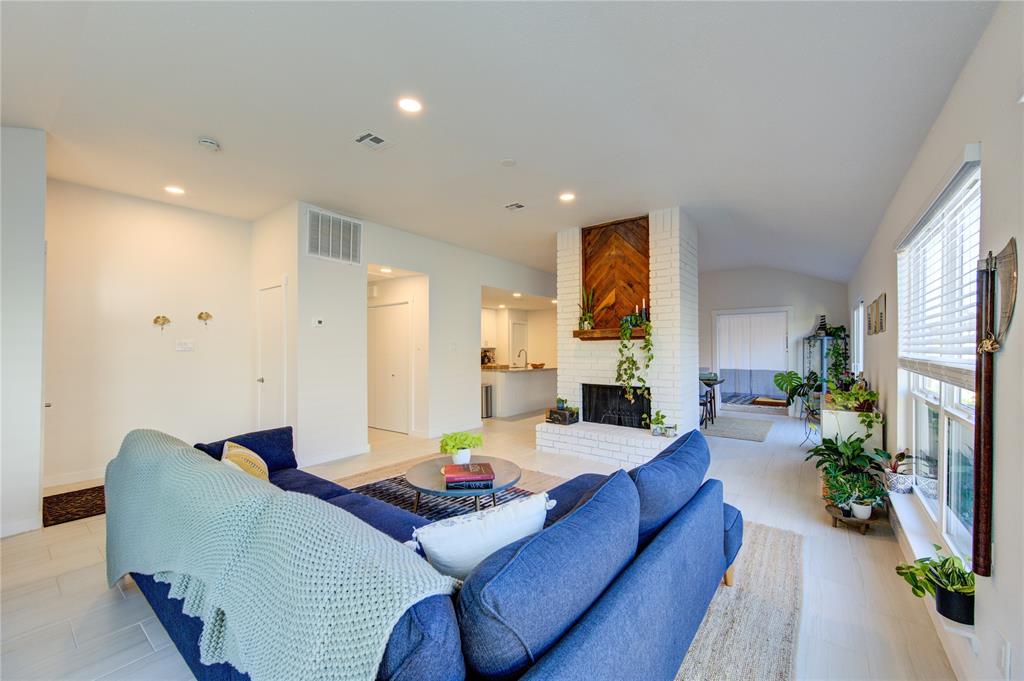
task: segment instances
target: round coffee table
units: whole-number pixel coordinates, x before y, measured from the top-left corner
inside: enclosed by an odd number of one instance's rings
[[[418,511],[421,494],[445,497],[474,497],[476,511],[480,511],[480,497],[490,495],[492,499],[492,505],[497,506],[496,493],[508,489],[520,480],[522,471],[517,465],[507,460],[492,457],[472,455],[471,463],[489,463],[494,470],[495,476],[493,487],[485,489],[447,489],[441,467],[452,462],[451,457],[443,456],[419,463],[408,470],[406,474],[406,482],[417,491],[413,507],[414,514]]]

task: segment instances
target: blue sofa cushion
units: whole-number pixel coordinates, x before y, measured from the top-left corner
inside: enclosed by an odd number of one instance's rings
[[[481,679],[500,680],[516,678],[555,644],[589,608],[634,556],[636,549],[640,507],[636,487],[624,470],[611,476],[558,522],[539,532],[500,549],[484,560],[467,578],[459,595],[457,608],[462,634],[462,645],[468,667]]]
[[[353,514],[376,529],[401,542],[410,541],[414,530],[431,523],[427,519],[377,499],[359,493],[352,492],[328,499],[326,501]]]
[[[652,460],[633,469],[630,473],[639,493],[640,505],[639,545],[644,547],[670,519],[689,501],[701,486],[710,463],[710,452],[704,436],[696,429],[679,438]]]
[[[549,526],[572,511],[585,494],[595,489],[607,479],[606,475],[590,473],[577,476],[548,491],[549,500],[553,500],[557,502],[554,507],[548,510],[544,526]]]
[[[324,500],[351,493],[348,489],[331,481],[316,476],[296,468],[283,468],[270,473],[269,481],[283,490],[308,494]]]
[[[735,507],[728,504],[724,504],[724,550],[726,562],[726,566],[730,566],[734,561],[742,544],[743,534],[743,520],[742,513]]]
[[[286,468],[296,468],[297,464],[293,448],[293,432],[291,426],[249,433],[223,439],[215,442],[194,444],[196,448],[208,454],[217,460],[221,459],[224,443],[229,440],[248,448],[263,458],[271,472]]]

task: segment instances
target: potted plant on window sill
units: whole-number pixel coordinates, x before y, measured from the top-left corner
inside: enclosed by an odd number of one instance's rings
[[[440,443],[440,449],[441,453],[451,455],[454,464],[468,464],[471,459],[471,449],[483,446],[483,440],[482,435],[474,433],[464,432],[456,432],[442,435]]]
[[[913,562],[899,564],[895,571],[911,586],[913,594],[920,598],[927,592],[935,597],[937,611],[943,616],[956,622],[967,625],[974,625],[975,577],[973,572],[967,569],[962,559],[957,556],[942,556],[940,545],[933,545],[936,553],[935,557],[924,557]]]
[[[884,473],[885,477],[885,484],[889,493],[902,494],[908,494],[912,491],[913,483],[912,467],[908,456],[908,452],[905,450],[896,454],[890,461]]]

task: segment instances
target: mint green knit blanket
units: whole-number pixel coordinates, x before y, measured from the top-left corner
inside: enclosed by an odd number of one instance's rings
[[[341,509],[308,495],[282,491],[273,485],[226,466],[177,439],[155,430],[135,430],[126,435],[117,457],[107,466],[105,484],[107,515],[107,577],[111,585],[128,572],[146,573],[170,585],[170,596],[184,600],[183,611],[204,621],[199,650],[203,664],[226,662],[255,680],[370,681],[375,677],[393,627],[406,610],[428,596],[453,593],[456,581],[437,572],[413,551]]]

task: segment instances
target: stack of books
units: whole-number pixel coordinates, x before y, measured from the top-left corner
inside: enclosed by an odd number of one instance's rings
[[[489,463],[472,463],[468,464],[450,464],[442,466],[441,471],[445,479],[446,488],[450,490],[469,489],[492,489],[495,477],[493,469]]]

